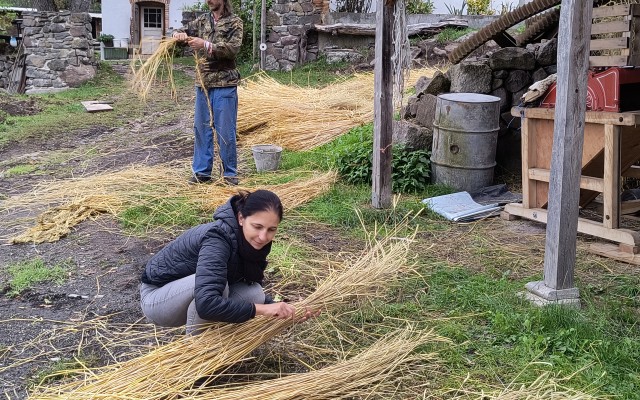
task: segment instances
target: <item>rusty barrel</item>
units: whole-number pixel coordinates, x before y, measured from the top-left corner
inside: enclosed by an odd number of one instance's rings
[[[492,184],[494,171],[500,112],[500,98],[494,96],[472,93],[448,93],[437,96],[433,132],[433,140],[431,160],[432,183],[445,184],[459,191],[472,191]]]

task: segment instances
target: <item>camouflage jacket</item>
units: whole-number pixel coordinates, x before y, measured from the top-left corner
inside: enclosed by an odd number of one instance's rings
[[[177,30],[179,32],[185,32],[190,36],[197,36],[212,43],[213,50],[212,54],[207,53],[204,49],[197,52],[199,62],[198,67],[199,73],[196,77],[196,86],[209,88],[214,87],[220,87],[237,86],[240,80],[240,75],[235,60],[242,44],[243,32],[243,23],[241,18],[233,14],[219,19],[214,26],[212,13],[206,13],[187,24],[187,26]]]

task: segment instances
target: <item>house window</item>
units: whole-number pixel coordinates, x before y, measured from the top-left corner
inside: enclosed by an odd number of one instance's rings
[[[144,28],[162,28],[162,17],[163,17],[161,8],[143,8],[143,20]]]

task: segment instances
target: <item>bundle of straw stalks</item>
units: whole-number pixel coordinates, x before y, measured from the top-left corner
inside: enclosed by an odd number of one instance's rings
[[[214,324],[198,336],[186,336],[170,344],[160,347],[144,356],[98,370],[87,369],[73,372],[84,375],[84,379],[52,387],[38,387],[32,399],[49,399],[62,397],[66,399],[176,399],[186,390],[190,390],[199,378],[205,377],[205,384],[214,380],[224,369],[246,357],[249,353],[295,324],[294,319],[276,320],[259,316],[243,324]],[[396,283],[399,276],[408,271],[407,260],[409,245],[415,235],[405,239],[397,239],[398,231],[394,230],[378,240],[371,242],[366,253],[351,265],[329,274],[307,298],[294,303],[297,319],[308,310],[323,310],[330,313],[346,306],[356,307],[356,302],[382,296],[389,287]],[[63,371],[67,375],[73,371]]]
[[[160,41],[159,46],[150,57],[143,62],[139,59],[135,60],[131,63],[132,75],[130,82],[132,90],[145,102],[153,85],[166,79],[169,85],[172,98],[177,98],[177,92],[173,74],[173,66],[174,50],[178,42],[175,38],[167,38]]]
[[[157,165],[155,166],[133,166],[124,170],[52,183],[48,182],[40,185],[30,192],[18,195],[2,201],[2,208],[8,211],[28,211],[36,208],[54,206],[37,217],[37,223],[26,232],[11,239],[12,243],[35,242],[33,243],[52,242],[69,233],[72,227],[90,217],[103,213],[116,214],[133,205],[147,204],[152,205],[168,199],[177,199],[193,205],[206,212],[210,212],[228,200],[239,189],[221,185],[190,185],[183,180],[184,174],[182,168],[171,165]],[[291,209],[312,199],[328,190],[337,177],[333,171],[290,182],[284,184],[260,187],[274,191],[279,195],[286,209]],[[251,190],[256,188],[245,188]]]
[[[354,127],[373,121],[374,93],[374,73],[358,74],[350,79],[342,80],[322,88],[304,88],[292,85],[284,85],[262,73],[248,78],[243,86],[239,88],[238,131],[242,145],[250,145],[260,143],[274,143],[291,150],[308,150],[327,143]],[[435,69],[426,68],[412,72],[407,85],[412,85],[421,76],[433,76]]]
[[[436,353],[418,355],[412,353],[416,347],[429,342],[444,342],[448,340],[434,334],[432,330],[418,333],[410,328],[406,328],[387,335],[354,357],[324,368],[306,373],[296,374],[280,378],[247,384],[239,387],[208,388],[198,389],[188,395],[184,399],[252,400],[275,399],[279,400],[296,399],[313,400],[355,398],[369,398],[374,395],[381,397],[385,391],[385,383],[391,383],[396,379],[410,373],[410,368],[423,363],[435,364],[437,360]],[[397,388],[391,386],[388,395]]]

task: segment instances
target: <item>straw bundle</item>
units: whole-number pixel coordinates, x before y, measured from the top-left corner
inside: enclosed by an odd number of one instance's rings
[[[92,176],[39,185],[33,191],[9,198],[1,203],[5,210],[25,210],[59,204],[40,216],[36,225],[23,234],[11,240],[15,243],[56,241],[81,221],[101,213],[117,214],[133,204],[153,204],[171,198],[177,199],[194,205],[207,212],[212,211],[237,192],[237,188],[215,185],[190,185],[183,180],[184,174],[182,168],[168,165],[156,166],[133,166],[124,170]],[[261,187],[273,191],[280,196],[285,208],[290,209],[308,201],[326,191],[337,177],[333,171],[280,185]]]
[[[131,63],[131,67],[132,71],[131,88],[142,100],[146,100],[149,93],[153,85],[157,81],[162,81],[164,78],[169,84],[172,98],[177,98],[177,92],[173,76],[173,67],[174,49],[178,41],[173,38],[166,38],[161,41],[158,47],[150,57],[142,63],[140,59]],[[137,67],[138,63],[141,66]]]
[[[87,370],[83,372],[86,380],[47,388],[41,388],[32,398],[41,399],[59,398],[62,394],[66,399],[94,399],[99,398],[122,399],[177,399],[181,392],[190,388],[198,378],[205,377],[207,382],[211,381],[225,368],[243,359],[253,350],[293,325],[294,320],[275,320],[259,316],[243,324],[214,324],[198,336],[187,336],[170,344],[163,346],[144,356],[97,371]],[[393,240],[393,232],[377,242],[370,244],[367,252],[351,265],[329,275],[310,296],[303,300],[295,303],[297,317],[302,316],[306,309],[333,311],[346,306],[353,306],[354,301],[368,299],[383,294],[406,269],[408,246],[412,238],[405,240]]]
[[[323,88],[303,88],[291,85],[283,85],[264,74],[258,74],[246,80],[246,84],[239,88],[238,133],[243,144],[249,145],[259,143],[274,143],[291,150],[308,150],[329,142],[352,128],[371,121],[373,117],[374,95],[374,73],[357,74],[354,78],[337,82]],[[423,69],[412,72],[412,77],[433,76],[435,69]],[[409,80],[407,84],[414,84],[417,78]]]
[[[428,342],[445,341],[430,331],[415,333],[410,328],[387,335],[359,354],[352,358],[318,370],[231,388],[206,388],[187,397],[185,399],[251,400],[276,399],[280,400],[293,399],[313,400],[351,398],[375,394],[380,395],[385,382],[409,373],[409,368],[418,362],[435,362],[436,354],[414,355],[410,354],[419,346]]]

